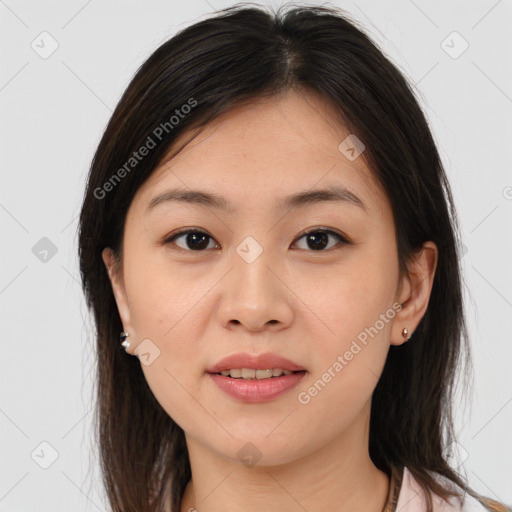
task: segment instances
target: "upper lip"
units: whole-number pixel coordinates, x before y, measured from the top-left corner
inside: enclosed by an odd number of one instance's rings
[[[273,353],[268,353],[257,355],[253,355],[246,353],[239,353],[225,357],[206,370],[209,373],[219,373],[225,370],[246,368],[255,369],[270,369],[279,368],[283,370],[296,371],[302,371],[306,369],[288,359]]]

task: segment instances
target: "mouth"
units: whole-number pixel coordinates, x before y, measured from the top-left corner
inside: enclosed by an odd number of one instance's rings
[[[291,371],[277,368],[273,369],[257,369],[244,368],[240,369],[235,369],[225,370],[215,373],[207,373],[208,376],[217,387],[220,390],[230,397],[240,402],[251,403],[261,403],[277,399],[281,396],[297,387],[305,376],[308,371],[304,370]]]
[[[205,370],[211,374],[219,374],[223,376],[229,376],[233,378],[258,379],[278,378],[283,375],[288,375],[295,372],[306,371],[306,369],[293,361],[274,353],[255,354],[243,353],[238,353],[225,357],[212,366]]]
[[[276,399],[282,395],[298,386],[307,372],[306,369],[293,361],[275,353],[254,354],[246,353],[238,353],[225,357],[206,370],[206,374],[220,390],[238,401],[252,403],[263,402]]]
[[[240,380],[259,380],[278,379],[284,376],[300,373],[304,374],[307,370],[300,370],[294,371],[278,368],[264,369],[242,368],[237,369],[227,369],[220,372],[212,373],[215,375]]]

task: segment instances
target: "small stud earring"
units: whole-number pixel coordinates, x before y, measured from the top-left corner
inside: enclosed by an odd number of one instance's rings
[[[402,331],[402,336],[407,339],[405,340],[408,341],[410,339],[411,335],[411,333],[410,335],[407,328],[404,328]]]
[[[123,331],[123,332],[120,333],[120,341],[122,346],[125,350],[125,351],[129,348],[130,344],[130,342],[125,339],[129,336],[129,333]]]

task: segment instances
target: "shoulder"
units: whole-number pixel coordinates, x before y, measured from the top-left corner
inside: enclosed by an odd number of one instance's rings
[[[447,502],[433,493],[432,497],[434,512],[512,512],[512,508],[485,497],[475,498],[463,490],[454,483],[440,476],[438,480],[443,483],[446,487],[459,493],[461,498],[450,497]],[[421,487],[409,470],[405,466],[403,469],[402,482],[396,508],[397,511],[404,512],[424,512],[426,509],[426,501],[424,493]]]

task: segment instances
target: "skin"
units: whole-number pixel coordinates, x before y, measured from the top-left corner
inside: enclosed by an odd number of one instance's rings
[[[350,162],[337,147],[349,134],[326,101],[309,92],[292,90],[280,96],[259,99],[212,122],[174,157],[158,167],[136,193],[125,220],[122,272],[115,273],[111,249],[102,251],[125,332],[130,332],[130,355],[146,337],[161,351],[150,365],[140,365],[150,387],[162,407],[184,429],[193,474],[185,492],[181,511],[213,512],[229,510],[380,512],[386,501],[390,480],[369,458],[368,439],[371,398],[391,345],[404,344],[403,327],[413,332],[426,311],[437,261],[437,247],[427,241],[410,263],[407,276],[399,273],[394,221],[389,203],[361,156]],[[204,371],[225,356],[240,352],[260,353],[275,352],[305,367],[308,372],[298,387],[267,403],[243,404],[220,391]],[[390,310],[396,313],[308,404],[299,403],[297,395],[313,385],[362,332]],[[279,198],[301,191],[320,188],[332,184],[347,187],[364,202],[366,210],[346,202],[323,202],[285,211],[276,208]],[[234,204],[230,213],[202,205],[166,201],[145,215],[146,204],[158,194],[176,186],[215,192]],[[330,234],[328,248],[316,250],[303,235],[312,228],[329,228],[346,236],[353,244],[346,245]],[[208,234],[206,249],[196,250],[184,236],[166,245],[162,241],[181,228],[198,228]],[[248,264],[235,250],[248,235],[254,238],[264,251],[254,262]],[[249,441],[262,455],[255,465],[246,465],[236,454]],[[183,133],[177,143],[191,139],[189,134]],[[397,313],[391,305],[404,305]]]

